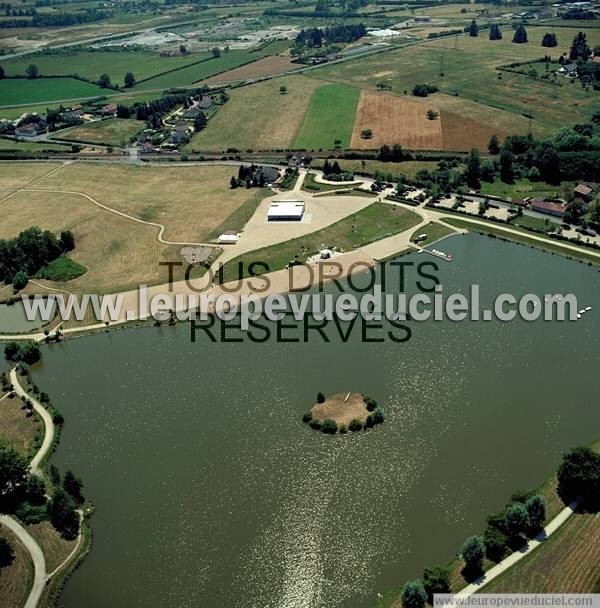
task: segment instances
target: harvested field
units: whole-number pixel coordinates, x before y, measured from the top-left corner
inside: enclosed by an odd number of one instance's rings
[[[382,145],[398,143],[408,149],[442,149],[443,145],[441,120],[430,120],[425,116],[428,109],[438,110],[433,106],[424,104],[414,100],[371,91],[363,90],[361,94],[352,136],[351,147],[357,149],[371,149],[378,148]],[[372,139],[362,139],[361,132],[366,129],[371,129],[373,134]]]
[[[85,143],[100,144],[115,146],[126,146],[145,126],[145,122],[130,119],[112,118],[113,119],[103,120],[98,122],[83,124],[60,131],[53,139],[58,140],[76,141]]]
[[[208,85],[215,85],[219,84],[252,79],[279,74],[302,67],[301,65],[292,62],[290,57],[274,56],[270,56],[218,75],[212,77],[204,82]]]
[[[468,151],[476,147],[481,151],[487,151],[488,144],[491,138],[494,134],[498,136],[501,141],[505,138],[506,134],[498,129],[448,111],[441,111],[440,116],[440,120],[442,128],[442,146],[444,150],[459,151]]]
[[[185,153],[195,150],[225,150],[231,147],[242,149],[274,149],[290,147],[309,105],[312,93],[323,84],[319,81],[301,76],[293,76],[250,85],[232,90],[230,99],[209,122],[206,128],[194,136],[191,142],[184,148]],[[282,85],[287,86],[287,93],[283,95],[279,90]]]
[[[576,514],[543,545],[517,565],[511,568],[499,578],[484,588],[487,593],[591,593],[600,575],[600,514]]]
[[[58,163],[38,162],[40,163],[30,163],[0,162],[0,200],[12,191],[24,187],[29,183],[52,171],[60,166]]]

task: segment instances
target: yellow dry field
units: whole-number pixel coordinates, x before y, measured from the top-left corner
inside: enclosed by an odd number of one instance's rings
[[[307,111],[313,92],[324,83],[320,81],[302,76],[288,76],[232,90],[230,99],[209,122],[208,126],[201,132],[195,135],[184,151],[225,150],[232,147],[242,150],[278,149],[290,147]],[[287,86],[287,94],[280,94],[280,86]]]
[[[22,409],[23,403],[20,399],[15,397],[11,398],[8,397],[0,401],[0,437],[11,447],[24,456],[27,456],[35,434],[40,430],[40,422],[37,415],[26,416],[26,412]],[[4,395],[0,393],[0,398]]]
[[[4,527],[0,525],[0,538],[6,538],[11,544],[15,558],[12,564],[3,570],[0,575],[0,606],[5,607],[18,607],[23,606],[29,594],[30,587],[33,580],[33,564],[28,552],[22,544],[14,534]]]
[[[60,163],[38,162],[40,163],[30,162],[15,163],[13,162],[0,162],[0,200],[12,191],[24,187],[29,183],[35,180],[60,166]]]
[[[36,540],[42,549],[46,560],[46,567],[48,572],[52,572],[56,568],[63,563],[77,545],[77,540],[68,541],[62,538],[49,521],[45,521],[38,524],[27,526],[27,530],[32,537]]]
[[[72,230],[77,247],[69,254],[71,258],[87,268],[87,273],[61,286],[73,292],[116,292],[132,288],[139,283],[157,284],[165,282],[166,270],[158,265],[160,261],[182,261],[179,247],[160,244],[156,239],[157,229],[134,222],[100,209],[88,201],[75,195],[35,192],[21,192],[1,204],[3,212],[0,217],[0,234],[6,237],[14,236],[24,229],[33,225],[57,233],[62,230]]]
[[[85,193],[101,203],[119,211],[143,220],[165,225],[164,240],[174,242],[203,242],[214,229],[219,226],[252,195],[244,188],[231,190],[229,184],[231,176],[237,173],[237,166],[183,166],[173,167],[75,163],[66,166],[48,178],[37,183],[35,189],[49,189]],[[148,227],[149,232],[156,237],[159,228]],[[92,204],[81,197],[80,203],[86,207]],[[130,221],[123,225],[132,229],[137,225]]]
[[[285,73],[287,71],[300,68],[302,66],[292,62],[290,57],[278,56],[269,56],[249,64],[212,77],[203,82],[209,86],[232,82],[252,79]]]
[[[418,101],[371,91],[363,90],[360,97],[350,146],[355,149],[369,149],[378,148],[382,145],[399,143],[404,147],[410,149],[424,149],[433,150],[442,149],[443,145],[441,120],[429,120],[426,115],[428,109],[438,110],[434,104],[426,105]],[[366,129],[371,129],[373,135],[372,139],[362,139],[361,132]]]
[[[422,99],[407,98],[366,90],[362,90],[353,131],[351,147],[357,149],[375,149],[384,144],[392,145],[398,143],[407,149],[430,150],[467,151],[476,148],[485,152],[491,138],[495,133],[502,140],[505,135],[504,131],[493,125],[487,124],[446,109],[454,106],[443,99],[444,110],[437,103],[439,99],[449,97],[437,95]],[[371,129],[374,136],[370,139],[362,139],[361,132],[366,129]],[[439,116],[434,121],[427,118],[428,109],[437,112]]]

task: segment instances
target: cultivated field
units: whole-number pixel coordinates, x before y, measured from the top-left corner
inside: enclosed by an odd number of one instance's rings
[[[123,84],[124,75],[128,72],[132,72],[138,80],[152,76],[202,59],[202,55],[192,55],[184,57],[165,57],[155,53],[140,51],[102,51],[62,50],[54,53],[32,55],[8,59],[1,63],[8,76],[23,75],[27,66],[33,63],[38,66],[41,75],[47,76],[52,75],[77,74],[91,80],[97,80],[101,74],[107,73],[113,82]]]
[[[0,200],[15,190],[24,187],[31,182],[52,171],[60,167],[59,163],[40,162],[30,163],[7,162],[0,162]]]
[[[251,149],[274,149],[290,147],[309,105],[311,94],[323,83],[319,81],[301,76],[291,76],[231,90],[230,99],[209,122],[207,128],[195,135],[184,151],[199,150],[225,150],[232,147],[242,150]],[[287,86],[287,94],[281,94],[279,90],[282,85]]]
[[[478,38],[458,37],[458,48],[454,49],[454,41],[439,40],[320,68],[311,72],[311,77],[374,89],[379,82],[389,85],[395,94],[410,93],[414,85],[421,83],[434,84],[443,92],[456,97],[453,112],[502,129],[510,133],[523,126],[522,114],[529,113],[534,115],[533,132],[547,132],[568,124],[588,120],[594,106],[598,101],[598,92],[585,92],[577,83],[561,81],[564,86],[558,87],[517,74],[499,73],[495,68],[509,63],[543,58],[545,50],[539,45],[543,34],[552,27],[528,27],[530,43],[520,45],[511,43],[511,29],[504,27],[504,40],[493,42],[489,41],[485,31]],[[575,28],[556,28],[560,47],[551,50],[551,56],[556,59],[562,52],[567,51],[573,38],[579,30]],[[589,46],[600,43],[600,29],[588,29]],[[476,116],[472,113],[473,104],[480,106]],[[521,117],[520,123],[515,123],[514,116]],[[465,107],[461,108],[463,100],[469,100]],[[494,117],[502,122],[491,123]]]
[[[70,78],[48,78],[44,79],[0,79],[0,103],[5,106],[24,104],[33,104],[44,101],[45,102],[74,100],[88,97],[89,98],[104,94],[104,90],[94,84]]]
[[[215,76],[206,80],[206,84],[213,85],[254,79],[274,75],[281,74],[302,67],[291,61],[290,57],[278,56],[272,56],[260,59],[257,61]]]
[[[442,110],[440,114],[440,120],[442,128],[442,149],[452,151],[468,151],[475,148],[487,153],[489,141],[493,135],[497,135],[501,142],[505,137],[506,133],[498,129],[454,113]]]
[[[112,118],[106,120],[78,125],[61,131],[54,135],[52,139],[59,140],[74,141],[95,144],[101,144],[113,146],[125,146],[140,132],[145,128],[145,122],[129,119]]]
[[[441,149],[443,145],[441,120],[430,120],[425,116],[428,109],[438,110],[432,105],[427,105],[411,99],[366,90],[361,93],[352,135],[351,144],[352,149],[378,149],[381,145],[398,143],[408,149]],[[366,129],[371,129],[373,134],[372,139],[362,139],[361,132]]]
[[[295,138],[293,146],[300,149],[333,149],[336,140],[340,141],[342,147],[348,147],[350,143],[354,121],[360,93],[359,88],[340,84],[328,84],[319,88],[313,93],[308,110]]]

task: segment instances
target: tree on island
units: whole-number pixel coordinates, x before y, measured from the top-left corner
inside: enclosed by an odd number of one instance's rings
[[[450,587],[449,574],[448,570],[441,566],[433,566],[433,567],[425,569],[423,575],[423,585],[427,595],[427,600],[430,605],[433,605],[433,598],[434,594],[450,593],[451,589]]]
[[[427,598],[427,594],[422,581],[417,579],[413,581],[408,581],[404,586],[401,593],[401,599],[403,608],[424,608]]]
[[[317,395],[317,403],[324,403],[325,401],[325,396],[322,392],[318,392]]]
[[[572,44],[570,49],[569,58],[573,61],[581,60],[582,61],[587,61],[591,55],[591,51],[589,46],[588,46],[586,33],[580,32],[575,36]]]
[[[528,43],[528,38],[526,30],[523,25],[519,25],[515,31],[512,42],[519,44]]]
[[[133,87],[136,81],[134,74],[131,72],[127,72],[124,77],[124,84],[125,88],[129,88]]]
[[[497,24],[493,24],[490,29],[489,36],[489,40],[493,41],[502,39],[502,33],[499,26]]]
[[[338,429],[337,425],[335,421],[331,419],[325,419],[322,424],[321,431],[326,434],[334,434],[336,433]]]
[[[478,35],[479,29],[475,19],[473,19],[469,27],[469,36],[472,37],[477,37]]]
[[[348,429],[354,432],[355,432],[359,431],[363,429],[363,425],[359,420],[355,419],[353,419],[350,423]]]
[[[542,47],[553,48],[559,45],[557,39],[556,34],[552,33],[546,33],[543,37],[541,45]]]

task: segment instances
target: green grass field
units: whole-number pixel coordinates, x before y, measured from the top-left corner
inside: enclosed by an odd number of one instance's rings
[[[389,162],[384,162],[376,160],[343,159],[338,161],[340,166],[343,171],[366,174],[372,176],[377,172],[393,177],[390,181],[399,181],[400,176],[406,176],[414,180],[418,171],[424,169],[431,171],[436,170],[438,164],[437,161],[406,161],[401,163]],[[314,168],[322,168],[324,163],[323,159],[314,159],[310,166]]]
[[[308,149],[332,149],[336,140],[340,141],[342,147],[349,147],[360,92],[359,88],[340,84],[332,84],[320,87],[314,92],[307,112],[294,141],[293,148]]]
[[[87,123],[63,130],[54,135],[52,139],[59,140],[74,141],[86,143],[101,144],[112,146],[125,146],[136,135],[144,129],[145,122],[130,119],[113,118],[92,123]]]
[[[30,55],[6,60],[1,63],[8,76],[22,75],[30,63],[38,66],[41,75],[54,75],[77,74],[91,80],[97,80],[101,74],[107,73],[115,84],[122,85],[125,73],[132,72],[138,81],[174,68],[180,67],[203,58],[199,55],[193,55],[186,57],[162,57],[155,53],[136,51],[115,52],[111,51],[72,51],[64,50],[60,52]]]
[[[329,247],[337,247],[345,251],[350,251],[356,246],[361,246],[404,231],[419,223],[420,219],[417,214],[409,210],[383,203],[373,203],[373,204],[319,231],[281,243],[247,253],[232,260],[224,266],[225,281],[237,279],[238,262],[243,261],[243,268],[247,269],[251,261],[260,260],[268,265],[271,271],[285,268],[288,263],[293,260],[305,261],[309,255],[319,251],[325,245]]]
[[[92,97],[104,94],[105,90],[93,84],[70,78],[41,78],[37,79],[6,79],[0,80],[0,103],[4,105],[35,104],[41,102],[48,102],[66,100],[74,100],[88,97]]]
[[[42,152],[45,150],[49,150],[61,152],[67,152],[71,149],[69,145],[63,144],[44,142],[15,141],[10,139],[0,137],[0,151],[4,152],[6,151],[31,152]]]
[[[481,182],[481,193],[506,199],[522,199],[527,197],[538,198],[565,196],[571,191],[575,184],[571,182],[563,182],[559,187],[542,182],[529,181],[531,180],[524,178],[508,184],[496,179],[493,183],[485,182]]]

